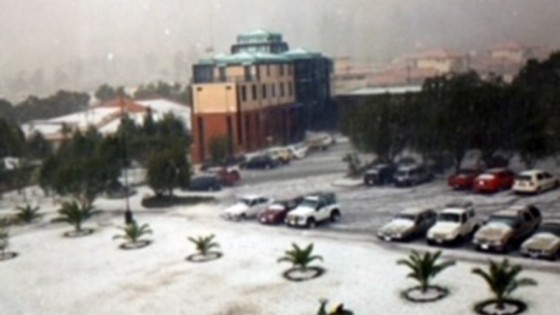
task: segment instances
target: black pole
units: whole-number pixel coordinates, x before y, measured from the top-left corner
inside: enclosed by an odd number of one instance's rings
[[[121,127],[122,153],[123,172],[125,191],[125,205],[124,220],[126,225],[133,224],[134,222],[133,214],[130,208],[129,195],[130,190],[129,187],[127,169],[127,165],[126,132],[126,121],[124,113],[124,101],[121,96]]]

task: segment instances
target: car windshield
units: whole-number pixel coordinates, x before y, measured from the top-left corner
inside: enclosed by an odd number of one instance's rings
[[[516,177],[517,180],[526,181],[531,181],[531,176],[527,175],[520,175]]]
[[[459,222],[461,221],[460,216],[459,214],[453,213],[440,213],[438,216],[438,221],[445,222]]]
[[[395,173],[396,176],[407,176],[410,172],[411,171],[405,170],[397,170]]]
[[[457,173],[456,175],[472,175],[476,173],[476,171],[472,169],[460,169]]]
[[[238,200],[238,203],[244,204],[248,206],[251,206],[253,203],[253,199],[243,198],[242,198]]]
[[[400,220],[404,220],[415,221],[416,217],[415,215],[409,214],[399,214],[395,216],[395,219]]]
[[[301,203],[300,205],[304,207],[315,208],[316,208],[317,204],[318,204],[318,200],[317,199],[313,199],[305,198]]]
[[[549,224],[545,224],[541,226],[540,226],[536,232],[537,233],[550,233],[560,237],[560,224],[553,224],[555,225]]]
[[[513,226],[516,224],[517,220],[517,218],[516,217],[508,216],[497,215],[495,216],[491,216],[488,223],[499,223],[504,224],[509,226]]]

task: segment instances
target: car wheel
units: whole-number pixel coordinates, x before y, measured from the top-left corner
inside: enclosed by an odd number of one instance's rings
[[[330,217],[331,222],[333,222],[334,223],[339,221],[341,216],[339,211],[338,210],[334,210],[331,214]]]
[[[310,228],[314,228],[316,227],[316,223],[315,219],[311,218],[310,217],[307,221],[307,227]]]
[[[243,212],[240,216],[240,220],[243,221],[245,221],[247,218],[246,214],[244,213]]]

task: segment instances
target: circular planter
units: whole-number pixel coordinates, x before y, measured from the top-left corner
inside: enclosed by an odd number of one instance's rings
[[[496,300],[492,299],[491,300],[487,300],[477,303],[474,307],[474,311],[479,314],[486,315],[514,315],[523,313],[527,309],[527,305],[523,302],[519,300],[511,299],[506,299],[504,302],[504,306],[502,309],[498,309]]]
[[[2,252],[4,253],[0,253],[0,261],[4,261],[9,260],[16,258],[19,254],[16,252]]]
[[[327,271],[323,268],[319,267],[312,266],[314,267],[308,267],[305,269],[299,268],[291,268],[282,273],[283,277],[290,281],[299,282],[311,280],[319,277]]]
[[[449,294],[449,290],[445,288],[437,286],[428,286],[427,292],[422,292],[421,287],[417,286],[408,289],[402,292],[402,297],[411,302],[420,303],[435,302],[445,297]]]
[[[90,228],[85,228],[78,231],[74,230],[65,232],[63,235],[65,236],[63,237],[73,238],[77,238],[82,237],[93,234],[94,233],[94,229]]]
[[[150,240],[138,240],[140,241],[132,242],[127,242],[120,245],[119,246],[120,249],[127,250],[133,250],[140,249],[146,247],[152,243],[152,241]]]
[[[216,260],[222,257],[224,253],[218,252],[216,252],[212,251],[214,252],[209,252],[205,255],[203,255],[199,253],[192,254],[186,257],[186,260],[195,263],[202,263],[211,261]]]

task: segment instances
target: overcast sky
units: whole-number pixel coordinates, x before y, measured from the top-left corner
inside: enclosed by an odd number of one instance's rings
[[[238,33],[260,28],[281,32],[292,48],[301,47],[325,52],[330,55],[349,55],[365,61],[386,60],[406,52],[444,47],[459,50],[477,49],[508,40],[518,40],[529,43],[557,46],[560,41],[560,1],[556,0],[221,0],[0,0],[0,66],[3,70],[1,76],[22,70],[31,71],[39,66],[46,69],[78,60],[87,60],[92,57],[115,58],[129,58],[150,53],[160,59],[168,59],[179,50],[191,56],[200,56],[205,47],[213,45],[216,52],[227,51]]]

